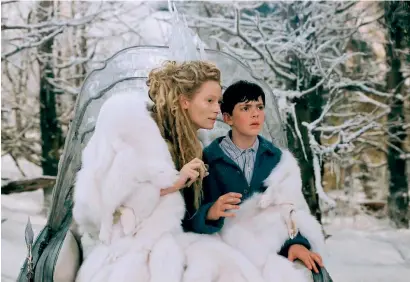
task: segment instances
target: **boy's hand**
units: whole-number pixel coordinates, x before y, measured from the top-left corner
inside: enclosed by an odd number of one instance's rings
[[[217,201],[215,201],[215,202],[208,211],[207,218],[209,220],[217,220],[221,218],[219,217],[233,217],[236,215],[233,213],[229,213],[225,212],[226,210],[239,209],[239,208],[238,204],[242,201],[239,199],[243,196],[239,193],[238,193],[231,192],[226,194],[219,197]]]
[[[319,272],[317,268],[316,263],[320,264],[318,265],[322,267],[323,267],[322,259],[320,255],[312,252],[302,245],[297,244],[293,244],[289,249],[288,254],[288,259],[293,262],[296,258],[302,261],[308,269],[312,270],[312,269],[317,273]]]

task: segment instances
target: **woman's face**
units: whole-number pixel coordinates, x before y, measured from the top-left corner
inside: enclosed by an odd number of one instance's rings
[[[220,111],[220,104],[222,97],[222,92],[221,87],[219,83],[215,81],[207,81],[201,86],[191,99],[190,99],[184,95],[179,96],[181,97],[180,101],[183,109],[187,110],[189,116],[192,121],[197,128],[198,129],[212,129],[216,121],[217,116]]]

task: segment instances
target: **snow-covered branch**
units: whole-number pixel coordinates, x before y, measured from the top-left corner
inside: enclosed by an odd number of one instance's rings
[[[2,61],[24,50],[38,47],[60,34],[69,28],[76,28],[88,25],[97,19],[105,13],[112,12],[112,8],[107,7],[102,9],[102,7],[95,12],[78,17],[74,17],[66,20],[54,17],[49,20],[37,23],[33,22],[29,23],[19,23],[21,24],[8,23],[8,21],[2,22],[1,28],[3,33],[2,40],[3,44],[2,53]]]

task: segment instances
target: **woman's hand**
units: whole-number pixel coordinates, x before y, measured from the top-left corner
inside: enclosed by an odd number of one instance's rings
[[[179,184],[180,188],[188,187],[192,185],[197,179],[201,179],[202,180],[205,176],[207,172],[207,170],[203,161],[197,158],[196,158],[191,161],[182,167],[181,171],[180,172],[180,179],[176,182]]]
[[[197,158],[196,158],[191,161],[182,167],[180,172],[180,176],[176,183],[172,187],[161,189],[161,196],[174,192],[183,188],[191,186],[197,179],[203,179],[207,174],[207,170],[205,165],[203,161]]]
[[[242,194],[238,193],[230,192],[219,197],[217,201],[215,201],[215,202],[208,211],[207,215],[207,219],[210,220],[217,220],[221,217],[233,217],[236,215],[233,213],[229,213],[225,211],[228,210],[239,209],[238,205],[241,201]]]

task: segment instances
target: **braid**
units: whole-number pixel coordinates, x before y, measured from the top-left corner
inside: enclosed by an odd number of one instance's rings
[[[147,83],[149,87],[149,95],[151,99],[155,104],[153,111],[153,116],[159,127],[161,134],[168,143],[176,168],[179,170],[187,163],[195,158],[202,159],[202,147],[197,137],[195,126],[186,111],[179,105],[179,98],[182,94],[187,96],[192,97],[204,82],[212,80],[220,83],[220,72],[214,64],[198,61],[185,62],[179,64],[174,61],[166,61],[162,67],[152,70],[149,75]],[[193,184],[194,194],[194,206],[198,209],[202,193],[202,180],[198,180]]]

